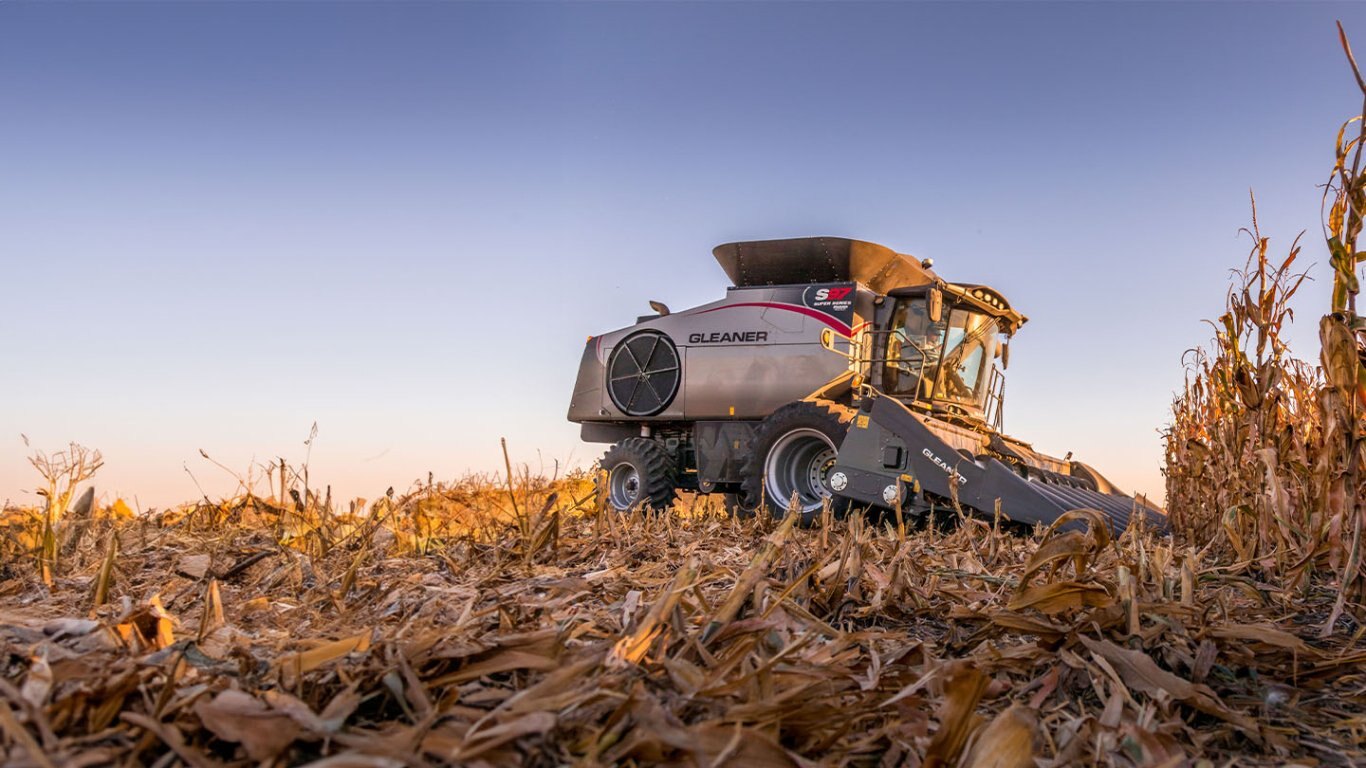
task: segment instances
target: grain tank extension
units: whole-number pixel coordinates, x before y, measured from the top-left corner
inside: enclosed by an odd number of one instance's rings
[[[1069,509],[1096,509],[1118,530],[1137,512],[1155,526],[1165,527],[1165,515],[1157,507],[1122,493],[1093,469],[1079,462],[1045,456],[1000,432],[1008,341],[1027,319],[987,286],[946,282],[923,262],[876,244],[842,238],[820,237],[730,243],[712,252],[733,283],[721,300],[675,313],[659,302],[632,326],[588,339],[568,413],[586,441],[613,444],[602,460],[609,502],[618,508],[668,506],[679,490],[726,494],[727,504],[742,515],[762,508],[780,515],[794,501],[808,519],[818,514],[828,498],[841,511],[851,506],[893,508],[915,515],[956,502],[979,513],[992,514],[999,499],[1002,515],[1024,523],[1050,522]]]

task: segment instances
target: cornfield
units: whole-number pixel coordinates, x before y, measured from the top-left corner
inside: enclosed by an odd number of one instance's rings
[[[1236,277],[1209,349],[1192,351],[1166,434],[1169,537],[1135,527],[1116,536],[1086,509],[1029,533],[1004,531],[995,520],[885,521],[826,513],[809,529],[787,518],[733,519],[705,497],[687,497],[667,513],[614,512],[591,472],[541,477],[506,461],[504,474],[416,484],[409,492],[341,503],[284,460],[242,480],[236,496],[143,515],[91,493],[101,457],[79,446],[33,459],[43,484],[43,509],[7,508],[0,517],[0,762],[12,766],[448,765],[935,766],[1121,766],[1342,765],[1366,762],[1366,571],[1360,556],[1366,507],[1366,370],[1362,364],[1366,322],[1356,314],[1358,243],[1366,192],[1360,161],[1366,133],[1357,117],[1340,132],[1325,207],[1325,237],[1333,269],[1333,302],[1319,322],[1322,351],[1317,365],[1296,359],[1282,338],[1301,281],[1298,242],[1278,259],[1253,219],[1251,254]]]
[[[1319,321],[1321,352],[1318,366],[1293,358],[1281,335],[1291,316],[1289,301],[1306,278],[1293,267],[1300,253],[1298,240],[1279,263],[1270,256],[1270,240],[1262,236],[1254,219],[1250,234],[1255,244],[1227,297],[1227,312],[1219,318],[1210,350],[1192,351],[1185,388],[1173,403],[1173,418],[1166,435],[1167,496],[1173,525],[1179,536],[1218,549],[1231,570],[1274,584],[1279,594],[1293,600],[1319,575],[1338,583],[1338,599],[1323,621],[1322,634],[1331,634],[1348,603],[1360,604],[1366,595],[1366,575],[1360,555],[1366,504],[1366,321],[1356,313],[1357,265],[1366,259],[1356,248],[1366,204],[1366,180],[1360,170],[1366,127],[1360,116],[1345,123],[1337,136],[1333,170],[1326,186],[1324,235],[1333,273],[1331,308]],[[1366,87],[1344,34],[1341,40],[1364,96]]]

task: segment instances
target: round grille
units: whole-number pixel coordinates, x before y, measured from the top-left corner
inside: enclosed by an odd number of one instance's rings
[[[656,331],[642,331],[627,338],[613,350],[607,365],[607,387],[612,401],[621,411],[630,416],[651,416],[665,409],[676,395],[681,379],[680,361],[676,347],[666,335]]]

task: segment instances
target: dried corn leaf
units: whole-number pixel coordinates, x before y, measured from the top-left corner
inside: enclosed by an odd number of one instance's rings
[[[1185,703],[1201,711],[1225,720],[1243,729],[1250,738],[1259,738],[1259,732],[1255,720],[1227,708],[1208,687],[1190,682],[1159,667],[1150,656],[1140,651],[1127,650],[1107,640],[1095,640],[1083,636],[1078,638],[1090,651],[1110,663],[1128,686],[1153,696],[1166,696]]]
[[[287,655],[278,660],[277,664],[284,674],[294,679],[327,663],[344,657],[353,652],[364,652],[369,648],[371,632],[362,632],[346,638],[322,643],[308,650]]]
[[[1115,600],[1104,588],[1097,585],[1072,581],[1066,581],[1038,585],[1025,589],[1007,605],[1010,610],[1034,609],[1050,615],[1079,610],[1085,607],[1104,607],[1114,604]]]
[[[685,590],[691,587],[696,574],[696,561],[690,558],[678,572],[663,593],[657,597],[645,618],[637,628],[614,645],[608,659],[608,664],[617,667],[639,663],[665,629],[665,623],[677,605]]]
[[[211,563],[211,556],[207,554],[185,554],[179,560],[176,567],[176,572],[191,579],[201,579],[207,574]]]
[[[1268,645],[1295,651],[1305,655],[1318,654],[1300,638],[1270,624],[1264,623],[1229,625],[1212,627],[1206,631],[1207,635],[1222,639],[1235,639],[1251,643]]]
[[[965,760],[967,768],[1031,768],[1035,765],[1037,716],[1029,709],[1016,703],[1000,713],[979,734]]]
[[[556,725],[556,716],[546,712],[533,712],[495,726],[467,733],[463,742],[449,758],[454,761],[459,762],[474,760],[510,742],[525,736],[546,733]]]
[[[272,708],[254,697],[241,691],[230,689],[221,692],[211,699],[200,699],[193,709],[205,727],[222,740],[240,744],[252,760],[258,761],[271,759],[281,754],[300,734],[300,727],[289,714]]]
[[[54,683],[53,673],[48,661],[46,651],[41,651],[36,655],[32,657],[20,691],[21,697],[36,709],[44,706]]]
[[[926,751],[925,765],[929,768],[954,764],[972,732],[981,720],[973,711],[988,687],[989,678],[974,666],[964,663],[957,663],[944,684],[944,701],[938,711],[939,728]]]

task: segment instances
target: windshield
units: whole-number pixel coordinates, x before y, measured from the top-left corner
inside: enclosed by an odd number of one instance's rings
[[[996,356],[999,328],[995,320],[989,316],[969,309],[944,307],[946,318],[937,323],[929,321],[926,298],[922,297],[900,299],[894,309],[889,328],[882,390],[891,395],[913,396],[923,400],[937,399],[982,407],[985,403],[989,381],[988,368]]]
[[[987,371],[995,357],[998,343],[999,328],[994,318],[981,313],[955,307],[950,313],[942,358],[935,389],[935,398],[980,405],[986,401],[988,378]]]

